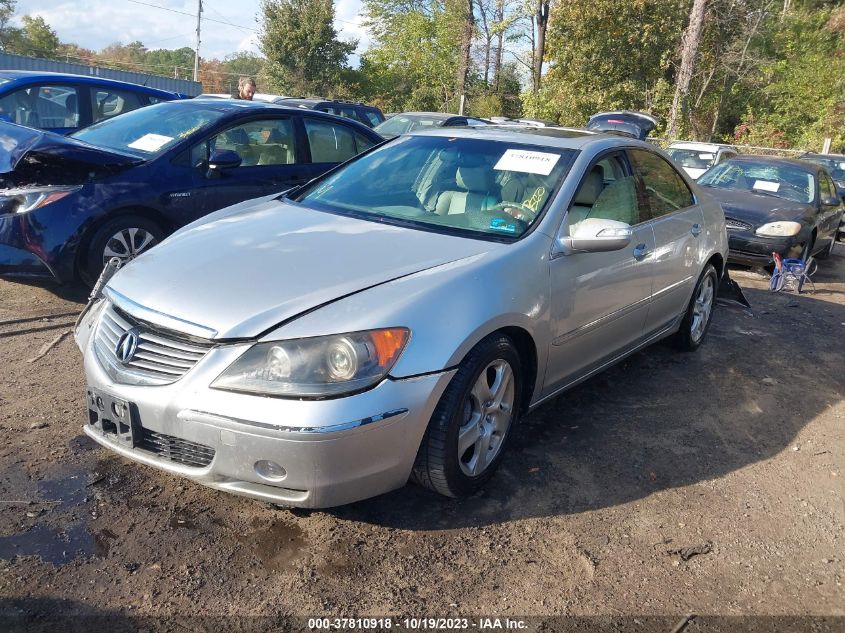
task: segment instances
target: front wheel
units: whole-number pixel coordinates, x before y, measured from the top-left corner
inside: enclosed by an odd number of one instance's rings
[[[482,340],[469,352],[444,392],[432,416],[418,452],[411,478],[423,486],[448,497],[467,496],[479,490],[492,476],[500,461],[512,427],[518,416],[522,393],[522,370],[520,358],[510,338],[502,334],[493,334]]]
[[[700,346],[704,339],[710,324],[718,285],[718,279],[716,269],[709,263],[702,273],[696,285],[674,341],[677,348],[683,351],[694,351]]]
[[[119,216],[107,222],[98,229],[90,239],[82,271],[83,280],[90,285],[94,283],[107,263],[116,256],[123,264],[149,249],[163,239],[165,233],[155,222],[139,216]]]

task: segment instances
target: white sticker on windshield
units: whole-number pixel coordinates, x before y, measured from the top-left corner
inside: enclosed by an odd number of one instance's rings
[[[548,176],[561,156],[557,154],[514,149],[508,149],[502,156],[494,167],[495,170],[509,171],[513,171],[543,175]]]
[[[779,190],[780,184],[779,182],[775,182],[762,180],[756,180],[753,185],[753,189],[757,189],[765,191],[773,192],[777,192]]]
[[[127,147],[149,152],[153,152],[158,150],[174,138],[152,133],[148,133],[128,145]]]

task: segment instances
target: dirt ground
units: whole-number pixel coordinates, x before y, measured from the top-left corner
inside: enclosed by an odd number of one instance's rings
[[[526,616],[667,616],[673,622],[682,615],[824,616],[825,630],[845,629],[845,551],[845,245],[839,243],[835,256],[819,266],[815,294],[769,293],[766,278],[752,272],[734,271],[754,310],[719,305],[706,344],[695,354],[681,355],[660,343],[540,408],[521,423],[501,469],[484,492],[466,501],[445,500],[412,485],[375,499],[327,511],[292,511],[214,491],[114,456],[84,437],[83,375],[80,355],[70,334],[33,360],[72,325],[72,315],[0,326],[0,621],[33,624],[55,614],[146,616]],[[0,320],[80,311],[82,294],[79,290],[41,288],[0,281]],[[781,630],[773,619],[760,630]],[[797,631],[811,629],[800,619]]]

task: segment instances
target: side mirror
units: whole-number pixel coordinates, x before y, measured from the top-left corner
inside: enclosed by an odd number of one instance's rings
[[[841,199],[836,197],[826,197],[821,200],[822,206],[837,206],[841,203]]]
[[[232,150],[214,150],[211,155],[208,162],[208,170],[206,175],[209,177],[218,177],[223,170],[236,168],[242,164],[242,158],[238,153]]]
[[[580,253],[607,252],[621,250],[630,244],[633,234],[631,226],[626,223],[614,220],[595,218],[588,218],[569,227],[571,235],[558,237],[554,254],[565,255],[572,255]]]

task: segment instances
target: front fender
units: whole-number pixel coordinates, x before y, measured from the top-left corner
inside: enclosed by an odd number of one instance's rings
[[[536,233],[525,240],[494,252],[483,253],[404,277],[335,302],[278,328],[261,340],[290,339],[387,327],[404,326],[411,329],[411,338],[407,348],[391,372],[391,376],[399,378],[440,371],[457,365],[475,344],[492,332],[508,327],[522,328],[533,339],[537,354],[537,380],[540,384],[544,375],[550,332],[549,328],[550,284],[548,254],[550,250],[550,237]]]

